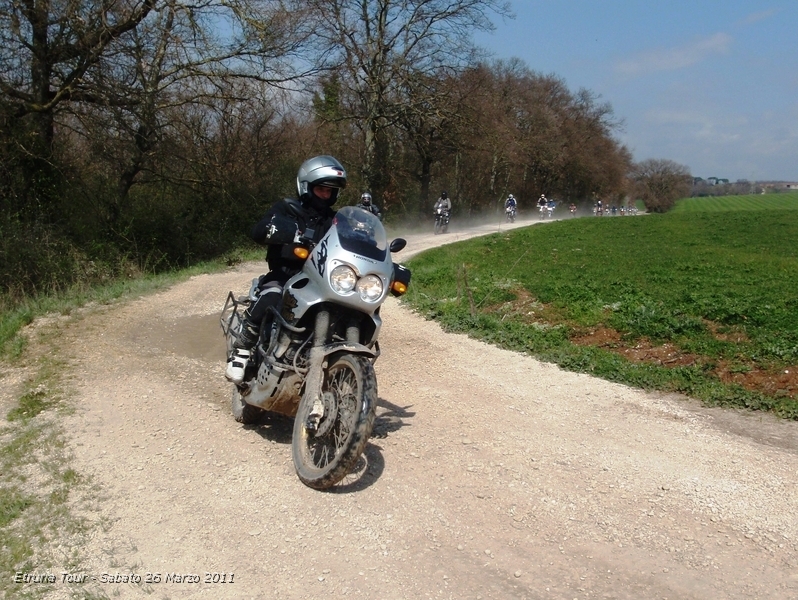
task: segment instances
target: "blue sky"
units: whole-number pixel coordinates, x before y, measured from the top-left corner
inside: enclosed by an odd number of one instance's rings
[[[492,52],[495,58],[519,57],[535,72],[558,75],[572,91],[586,87],[612,105],[614,114],[625,122],[617,137],[630,149],[636,162],[650,158],[670,159],[688,167],[694,176],[736,179],[798,181],[798,3],[794,0],[703,0],[662,2],[622,0],[512,0],[515,20],[495,19],[496,32],[476,35],[474,42]]]

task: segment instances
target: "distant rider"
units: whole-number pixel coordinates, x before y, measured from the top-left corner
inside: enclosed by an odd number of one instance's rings
[[[505,202],[505,209],[510,208],[512,208],[514,212],[517,208],[517,202],[513,195],[514,194],[510,194]]]
[[[537,202],[541,216],[542,217],[546,213],[548,201],[544,194],[541,194]]]
[[[434,208],[434,212],[438,212],[438,209],[443,209],[444,212],[448,214],[451,210],[451,201],[448,197],[447,191],[442,191],[440,196],[436,202]]]
[[[361,196],[360,202],[355,206],[365,210],[373,214],[382,220],[382,216],[380,211],[376,204],[373,203],[372,199],[372,195],[368,192],[364,192]]]

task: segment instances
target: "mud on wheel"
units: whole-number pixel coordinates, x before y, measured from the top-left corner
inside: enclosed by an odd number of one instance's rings
[[[344,354],[332,359],[326,373],[323,389],[325,398],[325,414],[315,432],[306,428],[307,417],[312,407],[310,402],[301,401],[294,422],[292,445],[292,457],[298,477],[305,484],[314,489],[327,489],[342,480],[355,466],[370,436],[375,418],[377,397],[377,381],[371,361],[363,357]]]

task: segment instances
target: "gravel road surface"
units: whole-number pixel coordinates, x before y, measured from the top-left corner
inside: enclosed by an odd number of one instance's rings
[[[266,265],[255,261],[220,274],[196,276],[165,291],[117,305],[93,309],[65,330],[63,342],[77,409],[65,425],[76,471],[91,477],[99,500],[85,514],[97,527],[80,548],[87,584],[54,584],[49,599],[101,592],[111,598],[208,599],[406,598],[497,599],[781,599],[798,598],[798,424],[779,422],[765,415],[706,409],[688,399],[645,392],[574,373],[443,330],[390,299],[383,308],[382,355],[376,363],[380,402],[362,476],[326,493],[303,487],[292,469],[290,420],[274,418],[252,427],[235,423],[229,409],[231,386],[223,379],[224,345],[218,319],[228,289],[241,294]],[[451,234],[410,233],[401,260],[432,246],[508,228],[497,224],[458,231],[454,221]]]

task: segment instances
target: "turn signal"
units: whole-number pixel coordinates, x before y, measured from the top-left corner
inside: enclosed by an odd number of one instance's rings
[[[396,295],[400,295],[404,294],[407,290],[407,286],[403,283],[396,280],[392,285],[391,289]]]
[[[295,247],[293,251],[294,255],[303,260],[307,258],[309,254],[309,250],[303,247]]]

